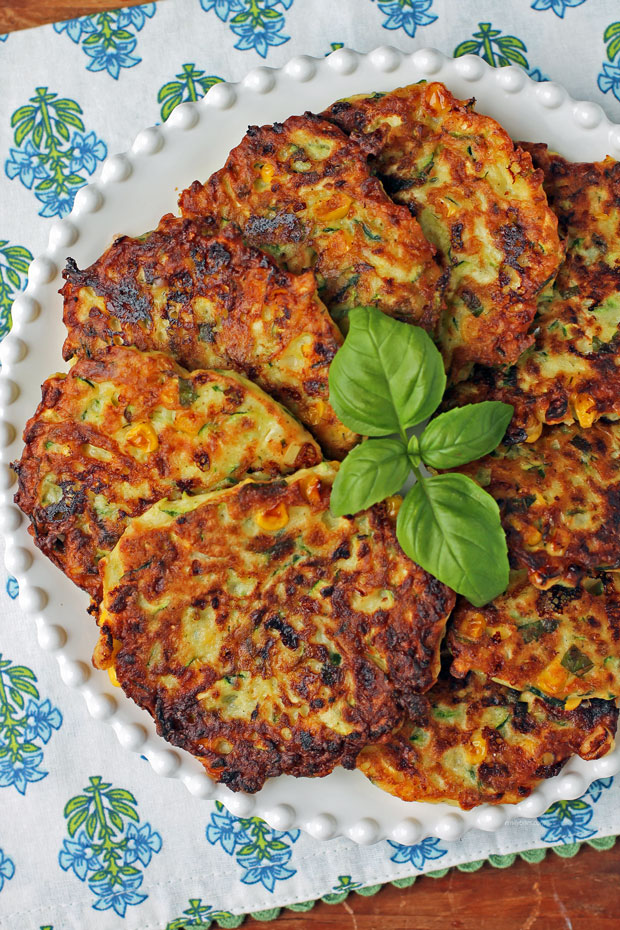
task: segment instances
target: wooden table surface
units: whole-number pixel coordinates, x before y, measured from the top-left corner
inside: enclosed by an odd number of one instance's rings
[[[620,929],[620,841],[612,850],[601,853],[585,846],[573,859],[563,859],[550,852],[541,864],[531,865],[519,860],[510,868],[501,870],[486,865],[476,873],[463,873],[453,870],[442,879],[421,878],[407,890],[387,885],[375,896],[367,897],[351,894],[345,902],[338,905],[318,904],[312,911],[297,914],[284,909],[273,930],[448,930],[615,930]],[[118,6],[104,0],[0,0],[0,33],[43,24]],[[264,923],[248,919],[243,926],[247,929],[265,927]],[[124,0],[124,6],[134,5],[141,0]]]

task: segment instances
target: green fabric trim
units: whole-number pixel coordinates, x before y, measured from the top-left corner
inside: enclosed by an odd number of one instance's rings
[[[388,883],[398,888],[406,888],[412,886],[419,877],[442,878],[454,868],[462,872],[468,873],[478,871],[487,861],[493,868],[507,868],[514,864],[517,857],[530,864],[540,863],[550,851],[563,858],[573,858],[585,844],[599,851],[609,850],[616,844],[617,836],[610,836],[588,840],[583,843],[568,844],[523,851],[502,856],[493,854],[486,860],[478,860],[435,871],[378,884],[336,893],[330,893],[318,899],[284,906],[289,910],[296,912],[308,912],[320,901],[329,904],[337,904],[342,902],[352,893],[365,897],[374,896]],[[200,926],[206,930],[213,923],[222,928],[235,928],[241,925],[247,915],[259,921],[271,921],[276,919],[282,911],[283,907],[276,907],[271,909],[205,922]]]
[[[417,876],[414,875],[406,878],[394,880],[391,884],[398,888],[404,888],[409,887],[415,883]]]
[[[519,853],[520,857],[525,861],[531,864],[539,863],[545,858],[546,854],[546,848],[541,849],[525,850]]]
[[[288,905],[288,909],[289,909],[295,912],[306,912],[312,909],[315,904],[315,899],[310,901],[302,902],[296,904]]]
[[[516,858],[516,852],[511,854],[503,855],[490,855],[488,859],[491,865],[497,868],[502,869],[510,867],[514,862]]]

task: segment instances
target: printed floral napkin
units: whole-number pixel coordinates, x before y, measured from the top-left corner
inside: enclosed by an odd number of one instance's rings
[[[493,835],[473,831],[454,844],[430,838],[410,847],[388,842],[361,849],[343,839],[321,844],[296,830],[276,832],[256,818],[238,819],[213,803],[193,799],[180,782],[159,778],[141,758],[120,748],[111,729],[90,719],[82,702],[62,684],[55,660],[38,648],[34,627],[19,614],[15,579],[1,578],[0,665],[0,927],[4,930],[113,930],[156,930],[207,927],[212,919],[236,927],[246,911],[274,916],[281,905],[307,909],[314,898],[339,901],[354,889],[371,894],[384,881],[407,885],[422,873],[442,874],[452,866],[474,871],[487,859],[497,866],[509,865],[517,854],[537,862],[551,845],[559,855],[572,856],[582,841],[607,849],[620,829],[620,781],[600,780],[580,800],[558,803],[537,820],[516,822]],[[518,64],[537,80],[557,79],[576,97],[598,101],[612,119],[620,120],[620,8],[616,0],[464,0],[457,4],[448,0],[315,0],[164,0],[0,37],[0,333],[9,330],[11,300],[24,285],[29,261],[46,245],[50,221],[69,213],[76,190],[94,176],[107,154],[126,149],[140,127],[165,119],[181,101],[194,100],[220,79],[236,80],[258,64],[278,66],[295,54],[325,55],[342,44],[362,50],[389,43],[408,51],[430,44],[457,56],[473,52],[495,66]]]

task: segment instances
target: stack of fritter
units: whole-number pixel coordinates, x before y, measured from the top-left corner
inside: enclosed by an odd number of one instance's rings
[[[234,790],[256,791],[274,775],[323,776],[339,765],[359,768],[379,786],[407,800],[443,800],[469,807],[484,802],[517,802],[574,754],[597,759],[613,745],[620,685],[620,553],[620,446],[618,360],[620,309],[619,197],[616,164],[571,165],[538,145],[516,147],[501,126],[438,84],[421,84],[384,94],[361,96],[266,127],[252,127],[221,170],[181,194],[182,217],[164,216],[157,229],[137,238],[122,237],[83,272],[70,258],[64,276],[65,357],[74,367],[44,383],[42,402],[26,428],[16,501],[30,517],[34,541],[90,598],[101,633],[93,661],[154,717],[160,735],[198,756],[211,776]],[[463,470],[497,498],[515,571],[507,593],[476,611],[461,598],[445,639],[452,657],[440,670],[440,649],[455,602],[455,594],[406,557],[395,539],[395,499],[353,516],[335,518],[328,504],[339,462],[360,439],[337,419],[329,401],[328,368],[341,343],[349,309],[367,305],[430,331],[443,352],[452,383],[446,406],[494,397],[515,404],[515,414],[503,447]]]

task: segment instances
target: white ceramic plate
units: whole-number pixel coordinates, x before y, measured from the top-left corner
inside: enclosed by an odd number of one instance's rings
[[[620,771],[620,747],[598,762],[571,759],[561,775],[542,783],[528,799],[515,806],[483,806],[467,813],[444,804],[405,803],[375,788],[358,772],[337,771],[322,779],[272,778],[256,796],[233,793],[212,783],[194,757],[171,749],[156,733],[150,717],[110,684],[107,674],[94,670],[89,662],[97,632],[86,613],[87,599],[34,547],[19,510],[12,504],[15,477],[7,464],[21,455],[23,426],[38,404],[42,379],[63,366],[61,355],[63,336],[60,272],[69,253],[82,268],[93,262],[119,233],[134,235],[155,227],[162,214],[176,210],[177,193],[197,178],[203,180],[223,164],[230,149],[240,141],[248,124],[269,123],[309,109],[317,112],[340,97],[365,91],[387,90],[425,78],[442,81],[459,97],[476,96],[480,110],[498,119],[516,139],[545,142],[573,160],[598,160],[609,154],[620,159],[620,126],[609,123],[599,105],[574,101],[557,83],[534,83],[516,66],[493,70],[476,56],[450,59],[430,48],[407,55],[386,46],[364,55],[342,49],[321,60],[297,56],[281,69],[257,68],[238,85],[216,84],[201,103],[179,105],[165,125],[140,131],[129,152],[108,158],[97,181],[79,190],[71,216],[51,226],[48,249],[31,263],[27,290],[13,303],[13,328],[0,347],[0,525],[6,537],[6,566],[19,580],[21,609],[35,620],[40,647],[55,653],[64,682],[82,695],[93,718],[108,721],[125,750],[143,753],[158,774],[181,779],[194,796],[219,799],[237,816],[259,815],[277,830],[297,826],[324,840],[342,834],[365,845],[387,837],[406,845],[432,834],[451,841],[473,826],[492,832],[514,817],[537,817],[555,800],[579,797],[593,780]]]

